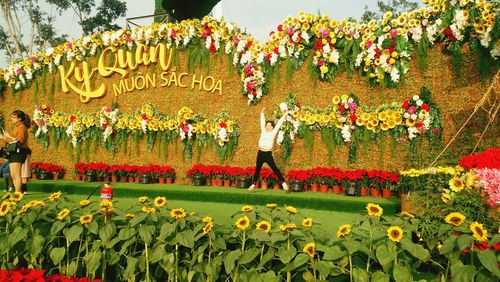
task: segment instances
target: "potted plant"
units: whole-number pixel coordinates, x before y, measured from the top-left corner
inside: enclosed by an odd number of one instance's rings
[[[206,183],[207,175],[207,171],[208,173],[207,167],[201,164],[196,164],[198,165],[194,165],[191,169],[187,171],[187,177],[192,179],[193,185],[196,186],[204,186]]]
[[[320,168],[315,168],[310,170],[310,178],[308,179],[308,183],[310,186],[310,190],[313,192],[318,192],[319,186],[318,184],[319,180],[319,172]]]
[[[33,162],[31,166],[32,179],[38,179],[38,175],[41,171],[40,164],[41,163]]]
[[[296,192],[304,191],[303,190],[305,181],[308,179],[309,175],[307,171],[299,170],[292,170],[288,172],[288,177],[287,177],[290,182],[290,190]]]

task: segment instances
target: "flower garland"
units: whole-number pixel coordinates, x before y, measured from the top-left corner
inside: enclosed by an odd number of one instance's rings
[[[375,109],[370,109],[360,106],[359,99],[353,94],[332,97],[332,106],[325,109],[315,109],[307,106],[301,107],[293,96],[289,95],[286,102],[282,102],[275,111],[275,116],[279,116],[288,109],[289,113],[284,124],[278,133],[277,143],[284,146],[284,155],[286,160],[290,157],[293,144],[296,136],[303,137],[313,131],[322,131],[324,140],[333,139],[333,144],[339,145],[351,142],[351,148],[362,136],[364,140],[377,138],[383,134],[389,134],[396,141],[407,139],[413,142],[420,135],[439,135],[442,131],[439,110],[431,100],[430,91],[423,87],[420,95],[416,95],[400,104],[394,103],[381,105]],[[353,157],[350,147],[350,161],[354,161]],[[356,131],[362,132],[353,136]]]
[[[34,77],[39,76],[43,77],[46,72],[53,73],[59,65],[74,61],[82,61],[92,56],[98,56],[103,48],[110,46],[124,47],[130,50],[140,43],[149,46],[164,44],[169,48],[183,50],[191,46],[199,47],[201,43],[210,53],[223,52],[232,57],[232,62],[241,74],[243,95],[247,97],[249,103],[256,103],[267,91],[265,84],[266,72],[278,63],[285,61],[294,69],[301,67],[312,51],[312,59],[310,64],[321,80],[331,81],[339,71],[347,70],[352,73],[356,68],[375,85],[382,84],[393,87],[397,85],[409,68],[409,61],[415,45],[417,50],[419,65],[425,67],[427,48],[441,42],[453,55],[455,59],[454,66],[459,67],[462,47],[469,48],[478,55],[480,72],[485,79],[488,75],[491,65],[497,65],[500,54],[498,28],[499,18],[495,12],[499,6],[498,2],[459,0],[425,0],[426,7],[403,13],[396,18],[391,12],[386,13],[380,22],[373,20],[367,23],[359,23],[349,20],[338,21],[324,16],[314,15],[302,12],[296,17],[289,17],[271,33],[268,40],[261,44],[252,37],[232,24],[206,16],[202,19],[186,20],[179,23],[157,23],[147,26],[92,34],[37,53],[30,58],[11,63],[7,69],[0,69],[0,95],[5,83],[12,88],[14,92],[29,88]]]
[[[33,121],[34,125],[32,129],[34,134],[42,143],[45,147],[49,146],[49,135],[53,135],[54,142],[58,142],[61,138],[70,142],[76,148],[85,141],[98,141],[109,151],[114,152],[116,145],[124,144],[129,136],[136,141],[146,136],[148,149],[152,149],[156,141],[162,142],[166,145],[172,142],[178,135],[181,139],[183,150],[187,158],[191,158],[193,145],[197,142],[198,148],[205,147],[212,142],[219,157],[224,160],[231,156],[235,151],[239,134],[239,125],[224,111],[213,117],[207,118],[193,113],[192,109],[185,107],[181,108],[176,115],[168,116],[159,112],[153,104],[146,104],[131,114],[122,113],[118,108],[105,106],[98,113],[88,114],[77,113],[71,114],[56,112],[47,105],[39,105],[35,108]]]

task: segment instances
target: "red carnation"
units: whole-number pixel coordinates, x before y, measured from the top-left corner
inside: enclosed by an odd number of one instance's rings
[[[283,31],[283,27],[281,23],[280,25],[278,25],[277,29],[279,30],[277,31],[281,31],[279,32]]]
[[[427,104],[423,104],[421,107],[421,109],[426,111],[429,112],[430,110],[430,106]]]
[[[356,122],[357,118],[358,117],[354,114],[352,114],[351,113],[350,118],[352,122]]]
[[[409,105],[409,101],[407,100],[405,100],[403,104],[402,103],[402,107],[405,109],[408,109]]]
[[[228,125],[224,122],[222,122],[218,125],[222,128],[226,128],[227,126]]]
[[[148,119],[147,115],[145,114],[146,113],[142,114],[142,119],[147,121]]]
[[[343,112],[345,111],[345,109],[344,105],[340,105],[339,108],[340,111]]]
[[[247,49],[248,48],[252,46],[253,42],[252,41],[248,41],[246,44]]]
[[[76,116],[72,115],[70,117],[70,122],[72,123],[76,120]]]
[[[210,46],[209,51],[215,53],[217,51],[215,45],[212,43]]]

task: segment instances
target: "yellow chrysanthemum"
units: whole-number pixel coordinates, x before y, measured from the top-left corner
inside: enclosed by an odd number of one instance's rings
[[[142,196],[144,197],[139,197],[138,200],[138,202],[142,204],[147,202],[148,201],[148,197]]]
[[[213,224],[212,222],[207,222],[203,229],[203,234],[206,235],[212,230]]]
[[[165,206],[167,202],[165,197],[156,197],[154,201],[154,205],[159,208]]]
[[[80,206],[84,207],[89,205],[91,202],[92,201],[87,200],[84,200],[80,201]]]
[[[267,221],[260,221],[256,226],[256,230],[260,230],[265,232],[268,233],[271,229],[271,224]]]
[[[156,209],[152,207],[143,206],[141,209],[144,213],[149,214],[154,214],[156,211]]]
[[[297,209],[295,207],[291,206],[287,206],[286,209],[288,213],[293,214],[297,214]]]
[[[474,238],[478,241],[482,242],[487,241],[487,231],[488,230],[484,229],[483,224],[481,224],[476,221],[470,225],[470,230],[472,231]]]
[[[398,226],[391,226],[391,227],[387,229],[387,235],[391,241],[396,242],[400,242],[403,237],[403,230]]]
[[[307,254],[308,256],[313,257],[315,256],[315,243],[313,242],[309,242],[311,243],[308,243],[304,246],[303,251],[303,252]]]
[[[249,205],[246,205],[242,207],[241,210],[241,211],[245,212],[249,212],[253,210],[253,207]]]
[[[0,206],[0,216],[2,216],[2,217],[8,214],[11,210],[11,205],[12,205],[11,203],[7,201],[3,201],[1,205]]]
[[[307,228],[311,228],[313,224],[313,219],[311,218],[305,218],[304,220],[303,218],[302,225]]]
[[[246,216],[240,218],[235,222],[235,226],[239,229],[244,230],[248,228],[250,224],[250,221],[248,217]]]
[[[453,177],[455,178],[450,179],[449,184],[451,190],[455,192],[458,192],[464,189],[465,186],[462,180],[459,178]]]
[[[466,217],[460,213],[456,212],[455,212],[448,214],[445,218],[445,222],[452,225],[459,226],[463,224],[465,220]]]
[[[171,209],[170,215],[171,217],[177,219],[181,219],[186,217],[186,213],[184,209],[182,208]]]
[[[15,201],[18,202],[22,200],[24,196],[23,193],[19,192],[15,192],[14,194],[10,194],[10,199],[11,201]]]
[[[60,198],[62,194],[63,193],[59,191],[57,192],[56,192],[52,194],[48,197],[49,201],[53,201]]]
[[[366,207],[369,216],[382,216],[383,212],[383,210],[379,205],[371,203],[368,203]]]
[[[340,226],[336,234],[338,238],[344,237],[345,236],[349,234],[351,230],[351,225],[349,224],[345,224]]]
[[[66,218],[70,213],[70,210],[66,208],[65,208],[59,212],[57,216],[58,221],[59,220],[62,220]]]
[[[83,224],[88,224],[92,222],[93,218],[92,214],[86,214],[88,215],[84,215],[80,217],[80,223]]]
[[[266,204],[266,207],[271,209],[275,209],[277,206],[277,204],[273,203],[270,203]]]
[[[403,217],[412,218],[416,217],[414,215],[408,212],[404,211],[402,212],[401,212],[400,216]]]

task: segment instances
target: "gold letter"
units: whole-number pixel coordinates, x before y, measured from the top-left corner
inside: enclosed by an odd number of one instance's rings
[[[209,76],[208,76],[204,79],[203,83],[203,87],[205,91],[210,91],[213,87],[215,82],[213,77]],[[207,87],[207,80],[211,79],[211,83],[210,87]]]
[[[212,90],[212,94],[213,93],[217,90],[219,91],[219,95],[222,95],[222,89],[221,80],[218,80],[215,86]]]
[[[203,78],[203,75],[200,76],[202,77],[198,80],[196,80],[196,74],[194,74],[193,77],[192,84],[191,88],[194,89],[195,87],[195,83],[199,84],[199,90],[201,90]]]
[[[183,77],[188,75],[188,73],[181,73],[180,75],[179,73],[178,80],[178,85],[181,87],[186,88],[187,86],[187,85],[182,83],[182,79]]]

